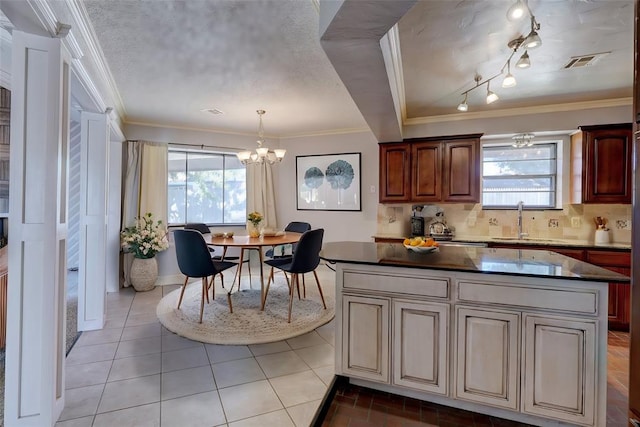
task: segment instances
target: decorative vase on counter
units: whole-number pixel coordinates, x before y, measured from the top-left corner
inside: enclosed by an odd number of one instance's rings
[[[155,257],[149,258],[140,258],[134,257],[130,271],[130,282],[136,291],[148,291],[154,289],[158,274],[158,267]]]

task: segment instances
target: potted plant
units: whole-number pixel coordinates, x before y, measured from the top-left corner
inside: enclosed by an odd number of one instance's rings
[[[261,233],[260,225],[264,218],[262,214],[256,211],[255,211],[248,214],[247,218],[249,222],[250,226],[248,227],[249,231],[249,237],[259,237]]]
[[[137,291],[146,291],[154,288],[158,273],[155,255],[159,252],[166,250],[169,246],[167,236],[167,232],[161,221],[154,221],[152,213],[147,213],[143,216],[137,217],[134,225],[126,228],[121,233],[121,240],[122,246],[125,251],[133,254],[134,258],[130,271],[130,282]]]

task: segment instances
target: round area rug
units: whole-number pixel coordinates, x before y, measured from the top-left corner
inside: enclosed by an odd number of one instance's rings
[[[280,277],[270,287],[264,311],[260,311],[260,289],[249,289],[231,294],[233,313],[229,312],[226,293],[216,293],[216,298],[204,307],[203,322],[199,324],[199,318],[201,295],[201,284],[199,279],[189,284],[186,290],[180,309],[176,309],[181,289],[177,289],[166,296],[159,302],[156,312],[161,323],[169,330],[181,336],[197,341],[214,344],[239,345],[266,343],[284,340],[310,332],[333,319],[335,312],[334,286],[333,281],[322,286],[327,309],[323,307],[313,275],[307,275],[306,280],[306,299],[300,299],[294,294],[291,323],[287,323],[289,295],[285,279]]]

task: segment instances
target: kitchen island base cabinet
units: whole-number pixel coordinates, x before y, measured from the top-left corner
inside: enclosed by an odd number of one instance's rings
[[[445,395],[448,393],[448,346],[449,306],[446,304],[393,300],[393,322],[394,326],[393,343],[394,364],[393,369],[393,384]]]
[[[549,280],[526,276],[481,274],[386,266],[343,264],[338,262],[336,270],[336,327],[336,373],[349,377],[352,383],[397,394],[535,425],[556,426],[576,425],[597,427],[606,425],[607,283],[575,280]],[[574,298],[558,298],[569,293]]]
[[[387,299],[352,296],[344,296],[343,303],[344,334],[342,334],[343,348],[347,349],[341,364],[345,374],[376,381],[389,382],[389,300]]]
[[[596,380],[596,322],[581,321],[534,316],[525,316],[524,361],[524,412],[536,415],[551,417],[578,424],[593,425],[594,419]]]
[[[519,369],[519,333],[520,317],[518,313],[457,307],[457,347],[456,382],[456,398],[512,409],[518,409]]]

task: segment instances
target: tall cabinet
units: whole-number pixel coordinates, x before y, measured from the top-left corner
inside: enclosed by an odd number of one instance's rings
[[[477,203],[480,199],[480,134],[409,139],[402,142],[380,144],[380,203],[409,202],[450,202]]]

